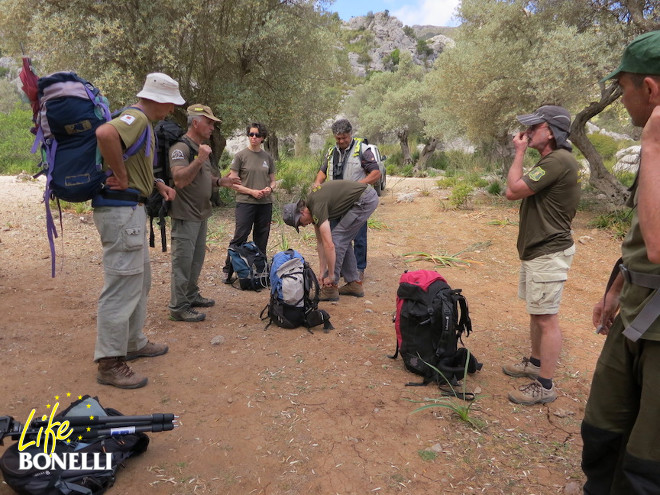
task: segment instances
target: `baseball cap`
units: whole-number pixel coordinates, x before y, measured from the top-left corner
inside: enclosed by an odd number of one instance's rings
[[[298,233],[299,231],[299,222],[301,214],[298,208],[298,203],[289,203],[284,205],[282,212],[283,216],[283,220],[286,224],[295,228]]]
[[[527,126],[530,126],[541,123],[546,122],[550,128],[558,148],[573,149],[568,142],[568,138],[570,130],[571,120],[570,113],[564,108],[560,106],[546,105],[537,109],[534,113],[521,115],[517,116],[518,121]]]
[[[137,95],[137,97],[151,100],[160,103],[172,103],[176,105],[183,105],[185,102],[179,91],[179,83],[167,75],[162,73],[151,73],[147,75],[143,88]]]
[[[219,122],[222,120],[214,116],[210,107],[205,105],[198,104],[194,104],[187,108],[187,112],[189,116],[204,116],[214,121]]]
[[[621,62],[617,69],[600,81],[603,82],[615,77],[622,72],[656,75],[660,74],[660,31],[651,31],[639,36],[628,45],[625,49],[622,56]]]

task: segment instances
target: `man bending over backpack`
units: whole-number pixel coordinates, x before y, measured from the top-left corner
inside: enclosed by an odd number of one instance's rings
[[[378,205],[379,199],[375,190],[364,183],[342,180],[326,182],[315,188],[308,196],[306,201],[301,200],[297,203],[286,204],[283,209],[283,221],[297,230],[299,226],[314,225],[320,262],[321,286],[320,301],[337,301],[340,295],[350,295],[363,298],[364,293],[357,267],[357,262],[351,243],[362,226],[368,219]],[[337,288],[341,272],[347,283],[341,288]],[[331,230],[330,221],[335,219],[339,221]]]
[[[179,142],[175,143],[169,150],[169,163],[177,195],[171,204],[170,215],[172,219],[171,236],[172,241],[170,319],[175,321],[196,322],[205,320],[205,313],[196,311],[194,307],[212,307],[216,301],[201,296],[198,285],[198,279],[205,259],[207,226],[207,221],[211,214],[211,198],[213,185],[229,187],[233,184],[240,184],[240,178],[231,179],[213,176],[210,158],[211,148],[205,142],[210,139],[216,122],[221,121],[212,114],[210,107],[199,104],[188,106],[188,129]]]
[[[164,354],[168,351],[168,345],[149,342],[143,332],[148,294],[152,282],[146,232],[146,212],[141,198],[133,202],[119,200],[116,205],[95,205],[93,217],[103,246],[104,285],[98,302],[97,337],[94,359],[98,364],[97,382],[104,384],[130,389],[146,386],[148,379],[127,365],[126,361],[142,357],[152,357]],[[182,105],[186,101],[180,96],[178,83],[164,73],[152,73],[147,76],[143,89],[138,95],[138,102],[111,121],[100,126],[96,133],[99,148],[104,160],[104,166],[112,171],[105,184],[112,190],[138,190],[140,197],[146,199],[154,187],[169,201],[177,194],[161,180],[155,182],[153,172],[153,159],[155,151],[155,139],[151,123],[162,119],[172,111],[175,105]],[[148,138],[143,148],[124,160],[123,152],[139,139],[146,129]]]

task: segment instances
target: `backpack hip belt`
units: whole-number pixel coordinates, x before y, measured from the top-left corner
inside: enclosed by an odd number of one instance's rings
[[[141,194],[137,189],[115,190],[103,188],[98,195],[92,199],[92,207],[121,207],[128,206],[133,207],[137,205],[146,203],[147,197]]]
[[[636,342],[648,329],[660,315],[660,290],[660,275],[650,274],[632,271],[627,268],[623,264],[619,264],[619,269],[625,281],[631,284],[657,290],[634,320],[627,326],[623,332],[624,335],[633,342]]]

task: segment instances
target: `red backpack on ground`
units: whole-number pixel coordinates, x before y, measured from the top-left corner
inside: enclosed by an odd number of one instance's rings
[[[466,299],[461,293],[461,289],[452,289],[441,275],[434,271],[419,270],[402,273],[397,294],[395,324],[397,343],[396,353],[391,358],[395,359],[400,352],[405,367],[410,371],[424,377],[423,383],[408,383],[408,385],[425,385],[431,382],[454,385],[463,377],[469,353],[469,359],[467,371],[472,374],[483,366],[463,345],[462,338],[463,332],[467,336],[471,333],[472,327]],[[429,365],[439,369],[440,374]]]

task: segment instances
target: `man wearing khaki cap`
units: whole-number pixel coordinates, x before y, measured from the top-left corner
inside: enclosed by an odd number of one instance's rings
[[[186,101],[180,96],[178,83],[166,74],[152,73],[147,76],[143,88],[137,96],[138,102],[125,110],[116,118],[100,126],[96,132],[98,147],[103,157],[104,168],[111,173],[105,184],[110,190],[135,192],[136,199],[131,201],[113,200],[92,202],[94,209],[93,217],[103,245],[104,285],[98,302],[97,337],[94,358],[98,365],[97,382],[125,389],[141,388],[147,384],[147,377],[134,371],[125,361],[139,358],[160,356],[168,351],[168,345],[150,342],[143,333],[148,295],[151,283],[151,274],[146,232],[146,213],[143,202],[155,187],[167,201],[174,199],[176,192],[161,181],[155,181],[153,173],[153,161],[155,153],[155,138],[151,123],[162,119],[172,111],[175,105],[182,105]],[[129,156],[124,153],[143,137],[147,137],[136,153]]]
[[[197,322],[205,319],[205,314],[194,309],[198,307],[210,307],[216,304],[214,300],[203,297],[199,292],[198,279],[204,262],[206,247],[207,221],[211,214],[211,203],[212,187],[217,186],[229,187],[234,184],[240,184],[240,179],[221,178],[213,175],[210,158],[211,148],[205,143],[210,139],[215,123],[220,121],[207,105],[195,104],[188,107],[188,130],[181,139],[169,149],[169,163],[176,191],[176,197],[171,204],[170,215],[172,219],[171,235],[172,243],[171,297],[169,307],[171,319],[176,321]]]
[[[604,298],[593,309],[593,323],[598,332],[607,336],[597,363],[581,429],[583,443],[582,468],[587,478],[584,494],[660,494],[660,449],[657,442],[660,437],[660,394],[660,280],[660,133],[660,30],[641,35],[632,41],[624,51],[619,67],[602,81],[615,78],[622,90],[622,102],[629,114],[633,125],[643,127],[641,139],[641,159],[628,204],[632,209],[631,226],[622,244],[622,263]]]
[[[513,402],[525,405],[553,402],[557,397],[553,379],[561,349],[562,339],[558,315],[563,288],[575,251],[571,225],[579,202],[578,164],[571,152],[572,148],[568,140],[571,121],[569,112],[561,106],[544,105],[531,114],[517,116],[518,121],[528,127],[514,136],[515,157],[508,173],[506,195],[509,200],[521,200],[517,249],[521,261],[518,296],[525,301],[530,320],[531,354],[520,362],[505,364],[502,369],[508,376],[532,379],[528,383],[509,393],[509,399]],[[538,151],[542,157],[528,173],[523,172],[523,160],[528,147]]]

